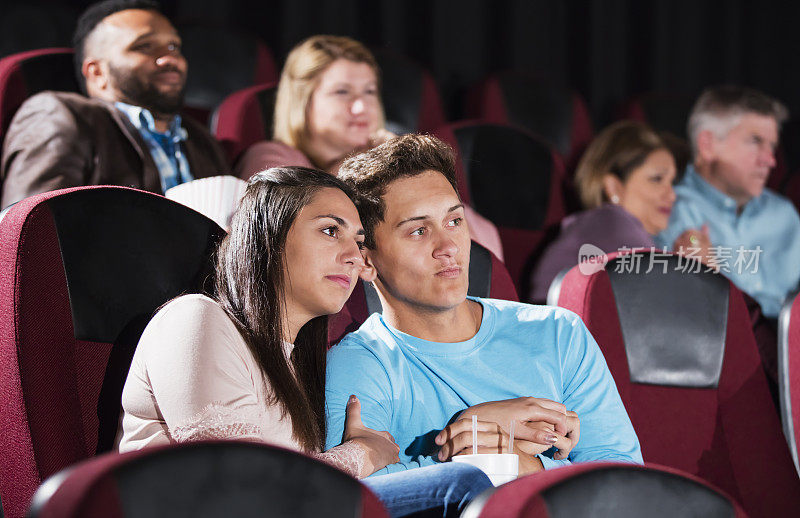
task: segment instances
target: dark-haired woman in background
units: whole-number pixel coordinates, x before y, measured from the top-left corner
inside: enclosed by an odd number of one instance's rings
[[[360,250],[365,237],[350,188],[325,172],[300,167],[276,168],[256,174],[250,181],[229,233],[219,247],[216,274],[216,298],[195,294],[177,297],[159,310],[145,329],[135,352],[122,399],[124,413],[119,450],[128,451],[152,445],[203,439],[246,439],[267,442],[313,454],[361,479],[398,460],[398,448],[389,432],[369,430],[360,421],[360,402],[352,396],[346,408],[347,420],[342,444],[322,453],[325,435],[325,382],[327,315],[341,311],[364,265]],[[397,483],[382,483],[376,490],[391,512],[395,509],[455,508],[491,484],[481,472],[444,464],[429,472],[420,470],[417,477],[397,477]],[[431,497],[422,497],[420,492],[438,486],[442,491]]]
[[[666,144],[653,130],[640,122],[622,121],[607,127],[592,141],[579,162],[576,172],[576,182],[581,201],[587,210],[564,219],[559,236],[545,251],[532,275],[530,301],[545,302],[550,284],[560,272],[577,264],[581,245],[591,244],[608,254],[623,248],[655,247],[653,236],[666,228],[675,196],[672,185],[676,174],[675,162]]]

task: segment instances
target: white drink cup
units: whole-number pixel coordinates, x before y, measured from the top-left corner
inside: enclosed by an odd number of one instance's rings
[[[454,462],[458,462],[472,465],[479,468],[487,475],[494,486],[508,482],[517,478],[519,471],[519,459],[517,454],[504,453],[506,454],[477,454],[457,455],[450,458]]]

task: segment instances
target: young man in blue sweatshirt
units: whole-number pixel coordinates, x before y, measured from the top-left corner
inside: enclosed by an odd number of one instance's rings
[[[478,452],[506,452],[510,423],[515,422],[515,452],[520,455],[520,475],[575,461],[600,460],[642,462],[639,443],[599,348],[578,316],[560,308],[467,297],[470,239],[462,204],[455,188],[455,160],[449,147],[431,136],[405,135],[348,160],[341,166],[339,175],[357,189],[359,196],[358,209],[366,231],[365,268],[362,278],[375,283],[384,313],[374,314],[355,332],[350,334],[328,352],[327,389],[327,445],[340,444],[347,399],[353,393],[361,400],[363,423],[373,429],[390,431],[401,449],[399,462],[376,473],[382,474],[449,460],[454,455],[472,452],[472,415],[478,415]]]

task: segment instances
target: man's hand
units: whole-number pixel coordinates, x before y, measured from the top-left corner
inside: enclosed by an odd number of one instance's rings
[[[483,403],[468,408],[459,415],[459,419],[466,418],[471,419],[472,415],[478,415],[478,420],[496,423],[507,432],[509,424],[512,420],[517,422],[515,436],[521,439],[541,444],[548,444],[547,432],[539,428],[527,425],[532,422],[543,422],[552,425],[552,431],[561,436],[567,435],[567,411],[565,405],[548,399],[528,397],[520,397],[520,398]]]
[[[367,476],[388,465],[399,462],[399,447],[390,433],[386,431],[375,431],[362,424],[361,417],[361,409],[359,400],[355,395],[351,395],[347,403],[343,439],[343,443],[352,441],[360,445],[366,453],[364,465],[360,477]]]

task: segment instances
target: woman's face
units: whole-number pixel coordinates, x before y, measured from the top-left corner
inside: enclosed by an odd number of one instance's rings
[[[661,149],[652,152],[640,166],[631,173],[622,186],[618,195],[620,199],[619,204],[635,217],[641,221],[646,231],[654,236],[666,228],[675,199],[675,194],[672,186],[676,173],[675,161],[669,151]]]
[[[331,154],[335,156],[341,156],[368,145],[371,137],[379,128],[381,108],[378,93],[378,86],[376,74],[368,64],[355,62],[344,59],[337,59],[320,75],[319,82],[311,97],[306,114],[306,124],[310,146],[319,150],[318,154]]]
[[[287,313],[290,323],[298,324],[297,330],[307,321],[318,316],[339,312],[350,295],[364,264],[361,252],[364,240],[364,232],[356,208],[348,197],[338,188],[323,188],[316,193],[308,204],[301,209],[287,235],[285,247],[285,264],[284,281]]]

